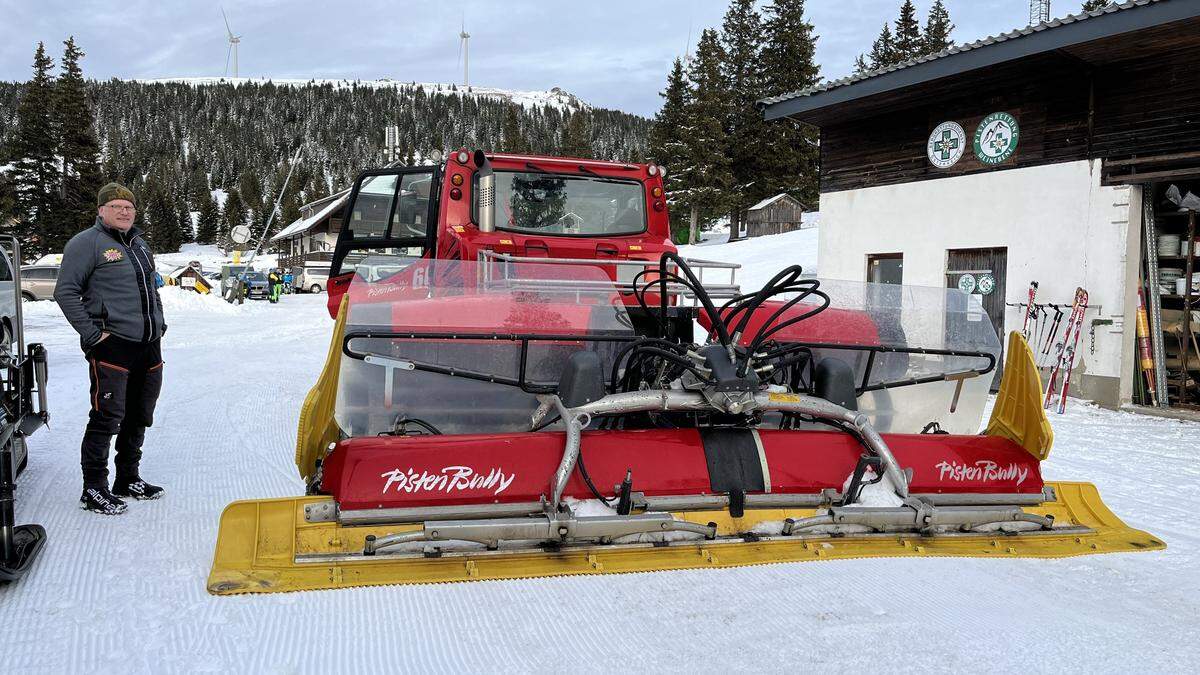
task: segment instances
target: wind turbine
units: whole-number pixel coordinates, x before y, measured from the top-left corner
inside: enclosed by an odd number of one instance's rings
[[[460,29],[460,49],[459,60],[462,64],[463,68],[463,78],[464,88],[469,88],[468,68],[469,44],[470,34],[465,31],[465,16]]]
[[[242,36],[235,36],[232,32],[226,15],[222,6],[221,10],[227,30],[227,39],[229,43],[229,47],[227,51],[227,59],[225,69],[225,75],[228,76],[229,72],[229,62],[231,54],[233,61],[233,75],[234,79],[238,79],[238,45]]]

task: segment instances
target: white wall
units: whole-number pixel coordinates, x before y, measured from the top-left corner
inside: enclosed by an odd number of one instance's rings
[[[1025,302],[1030,280],[1039,281],[1038,302],[1070,303],[1077,285],[1087,289],[1090,297],[1076,364],[1087,374],[1103,377],[1121,377],[1128,296],[1135,299],[1140,216],[1139,201],[1129,202],[1136,189],[1100,186],[1100,161],[1081,161],[822,194],[819,257],[822,278],[865,280],[868,253],[904,253],[903,281],[906,285],[945,286],[946,249],[1008,247],[1006,303]],[[1022,309],[1010,307],[1005,318],[1005,330],[1021,329]],[[1096,326],[1096,354],[1091,354],[1090,333],[1092,319],[1112,319],[1112,326]],[[1135,327],[1130,313],[1129,331]]]

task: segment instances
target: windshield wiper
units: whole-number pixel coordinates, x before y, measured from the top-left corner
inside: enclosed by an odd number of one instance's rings
[[[526,162],[525,167],[532,171],[544,174],[550,174],[551,172],[541,167],[530,162]]]
[[[602,177],[601,175],[594,171],[581,164],[578,166],[578,170],[582,173],[585,173],[597,177]]]

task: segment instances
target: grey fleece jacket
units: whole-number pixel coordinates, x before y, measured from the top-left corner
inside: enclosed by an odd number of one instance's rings
[[[138,227],[131,228],[127,234],[107,228],[98,216],[93,226],[75,235],[65,246],[54,296],[66,318],[81,337],[81,347],[86,351],[96,344],[104,331],[133,342],[149,342],[160,339],[167,328],[157,287],[153,257]]]

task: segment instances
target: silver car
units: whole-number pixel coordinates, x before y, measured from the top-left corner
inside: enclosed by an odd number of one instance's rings
[[[36,265],[22,267],[21,274],[21,295],[26,300],[52,300],[59,272],[59,265]]]

